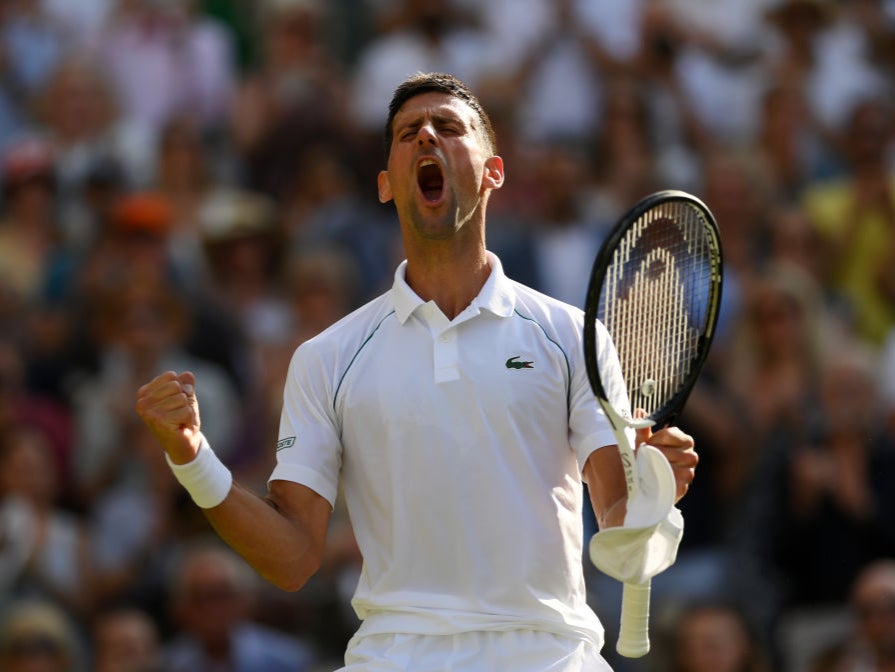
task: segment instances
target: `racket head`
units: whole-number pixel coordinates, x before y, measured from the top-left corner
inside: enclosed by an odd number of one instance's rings
[[[605,326],[616,348],[631,408],[644,408],[648,419],[658,426],[670,424],[684,405],[707,357],[715,332],[721,299],[723,268],[721,243],[716,220],[706,205],[693,195],[677,190],[663,190],[645,197],[621,218],[604,242],[593,264],[585,302],[584,345],[587,374],[594,393],[601,402],[608,399],[597,360],[596,320]],[[618,409],[626,417],[625,409]]]

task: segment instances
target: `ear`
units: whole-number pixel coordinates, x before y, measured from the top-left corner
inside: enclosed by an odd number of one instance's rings
[[[389,175],[387,170],[381,170],[378,175],[378,195],[380,203],[386,203],[392,199],[393,195],[390,183]]]
[[[503,161],[500,156],[492,156],[486,160],[482,181],[482,186],[488,190],[498,189],[503,185],[505,176]]]

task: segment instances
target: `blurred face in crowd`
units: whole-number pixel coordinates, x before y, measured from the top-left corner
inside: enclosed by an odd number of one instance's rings
[[[63,647],[55,640],[39,633],[35,633],[22,636],[8,646],[0,655],[0,667],[5,672],[68,672],[72,669],[69,664],[67,655]]]
[[[26,427],[12,427],[4,438],[0,459],[0,496],[13,495],[40,507],[51,506],[57,494],[58,477],[49,442],[43,434],[37,430]]]
[[[182,570],[175,598],[175,609],[179,622],[184,629],[203,643],[207,650],[227,650],[232,629],[247,616],[250,605],[248,590],[241,582],[233,563],[227,561],[217,552],[197,554],[187,560]]]
[[[95,672],[121,672],[128,670],[148,669],[156,661],[158,645],[158,636],[153,622],[142,612],[126,610],[107,614],[96,623],[94,630]]]
[[[750,313],[756,339],[756,345],[767,358],[774,359],[782,352],[788,352],[792,349],[805,347],[803,332],[803,307],[795,297],[769,284],[758,288],[751,298]]]
[[[876,101],[867,101],[856,106],[850,117],[846,132],[846,147],[851,159],[852,164],[857,168],[867,167],[881,167],[885,165],[889,144],[892,138],[891,130],[892,126],[888,110],[880,103]]]
[[[855,585],[851,598],[852,608],[857,617],[858,629],[862,637],[871,647],[878,656],[890,661],[895,660],[895,562],[887,561],[873,566],[861,575]]]
[[[109,91],[98,68],[85,60],[74,59],[63,62],[48,84],[45,96],[44,114],[51,129],[56,137],[64,142],[74,142],[80,139],[91,139],[107,127],[115,115]]]
[[[5,672],[73,672],[76,668],[73,658],[72,641],[66,617],[59,607],[51,603],[31,603],[13,607],[0,626],[0,668]]]
[[[748,636],[738,618],[726,609],[707,607],[687,613],[678,625],[677,634],[676,669],[688,672],[738,672],[743,669],[749,656],[749,641]]]

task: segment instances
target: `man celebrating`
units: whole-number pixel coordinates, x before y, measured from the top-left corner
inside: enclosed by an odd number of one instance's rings
[[[583,312],[508,279],[484,242],[489,194],[504,183],[504,169],[487,114],[464,84],[447,74],[422,74],[409,78],[394,92],[386,127],[387,165],[378,178],[379,200],[396,204],[406,255],[391,289],[296,349],[286,381],[277,458],[265,499],[237,486],[202,436],[193,374],[164,372],[138,391],[137,410],[163,446],[173,470],[222,538],[273,584],[292,591],[301,587],[319,566],[331,511],[340,483],[365,564],[352,604],[363,622],[346,652],[344,672],[372,672],[377,670],[558,671],[610,669],[600,655],[603,627],[586,603],[582,559],[582,481],[587,482],[600,528],[622,524],[627,490],[614,438],[588,384],[582,348]],[[697,458],[691,438],[674,427],[654,433],[642,429],[638,438],[662,450],[674,470],[678,496],[682,496],[694,475]],[[602,331],[601,356],[611,355],[613,346]]]

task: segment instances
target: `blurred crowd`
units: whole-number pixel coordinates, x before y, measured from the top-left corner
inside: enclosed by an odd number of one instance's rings
[[[133,410],[136,389],[162,370],[197,372],[205,434],[242,483],[263,493],[272,466],[284,376],[293,348],[388,287],[402,252],[393,210],[376,202],[375,175],[383,167],[382,128],[393,87],[415,71],[449,71],[468,82],[492,115],[508,178],[491,202],[488,237],[510,276],[580,306],[594,253],[616,218],[642,196],[662,188],[685,189],[704,199],[719,220],[725,256],[724,306],[710,361],[679,423],[696,437],[701,462],[693,488],[681,504],[687,526],[677,565],[654,581],[652,655],[636,663],[613,657],[619,588],[591,569],[592,602],[607,628],[606,655],[619,672],[869,672],[895,669],[895,1],[880,0],[4,0],[0,5],[0,671],[5,672],[317,672],[334,669],[357,623],[348,604],[361,564],[344,511],[334,515],[325,565],[304,590],[291,595],[261,584],[239,559],[215,543],[205,520],[173,480],[161,454]]]

